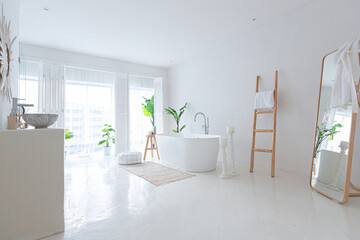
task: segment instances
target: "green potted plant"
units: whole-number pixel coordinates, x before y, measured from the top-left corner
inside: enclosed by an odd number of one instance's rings
[[[110,143],[116,144],[115,143],[115,136],[112,134],[115,132],[115,128],[114,130],[111,125],[107,124],[104,124],[104,129],[102,129],[102,133],[103,133],[102,137],[103,139],[97,144],[100,145],[105,145],[104,148],[104,154],[105,156],[109,156],[111,152],[111,148]]]
[[[153,131],[155,135],[156,133],[155,121],[154,116],[154,95],[149,99],[148,99],[144,97],[143,98],[145,102],[146,103],[142,103],[142,109],[145,116],[150,118],[151,123],[153,127]]]
[[[340,128],[344,126],[340,124],[335,124],[330,128],[326,128],[326,122],[324,126],[325,127],[319,128],[321,127],[317,126],[317,134],[315,147],[314,152],[314,156],[312,157],[316,158],[317,154],[320,152],[319,148],[322,142],[328,138],[329,138],[330,141],[333,140],[335,134],[338,133],[337,128]]]
[[[74,136],[73,131],[72,133],[69,129],[65,129],[65,140],[69,140],[73,138]]]
[[[187,103],[185,103],[185,105],[181,108],[179,109],[179,113],[171,107],[165,108],[166,113],[172,116],[173,116],[174,119],[176,123],[176,128],[175,130],[171,130],[175,133],[181,133],[182,131],[186,126],[187,125],[182,125],[184,126],[180,127],[180,122],[181,118],[187,107]]]
[[[74,136],[73,131],[72,133],[69,129],[65,129],[65,141],[72,139]],[[66,160],[67,153],[66,149],[65,152],[65,158]]]

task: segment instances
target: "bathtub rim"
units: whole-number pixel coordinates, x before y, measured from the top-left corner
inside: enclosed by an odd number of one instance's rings
[[[181,134],[175,133],[160,133],[162,134],[157,134],[154,136],[167,137],[183,139],[220,139],[220,135],[215,135],[199,134],[195,134],[189,133],[185,134],[179,133]]]

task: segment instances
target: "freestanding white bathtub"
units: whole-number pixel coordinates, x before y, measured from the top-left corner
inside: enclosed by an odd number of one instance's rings
[[[158,134],[156,137],[159,149],[161,162],[165,164],[185,171],[196,172],[206,172],[215,170],[219,151],[219,136],[211,135],[202,135],[178,134],[172,133],[170,134]]]

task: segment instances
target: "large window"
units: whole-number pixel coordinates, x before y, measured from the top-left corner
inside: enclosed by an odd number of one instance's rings
[[[138,151],[143,152],[145,147],[146,141],[146,136],[153,128],[151,123],[150,118],[145,116],[142,109],[142,103],[144,103],[143,97],[150,99],[154,94],[154,80],[151,78],[147,78],[131,76],[129,78],[129,90],[130,128],[130,151]]]
[[[25,99],[26,103],[33,104],[35,107],[27,108],[27,112],[35,112],[33,113],[39,112],[39,89],[41,69],[41,61],[36,61],[22,60],[20,69],[19,86],[19,98]]]
[[[110,72],[75,66],[67,65],[60,61],[41,59],[36,59],[23,57],[20,65],[19,88],[18,97],[26,99],[25,103],[31,103],[36,106],[27,110],[31,112],[55,113],[59,115],[58,121],[50,127],[57,128],[67,128],[74,133],[74,138],[65,142],[65,147],[68,154],[79,154],[85,156],[102,151],[102,146],[97,145],[102,138],[102,130],[105,124],[112,124],[116,130],[116,147],[111,148],[118,153],[125,151],[144,151],[147,133],[153,130],[150,118],[145,116],[142,110],[143,97],[148,99],[155,95],[155,121],[157,133],[163,132],[162,78],[156,78],[133,76],[118,72]]]
[[[338,132],[336,133],[332,139],[328,138],[324,141],[322,145],[324,149],[336,152],[340,152],[340,148],[339,146],[341,142],[342,141],[349,142],[350,137],[351,127],[352,109],[351,111],[352,106],[348,105],[340,108],[333,108],[328,111],[328,115],[327,128],[331,128],[334,124],[341,124],[342,126],[343,127],[337,129]]]
[[[102,151],[102,147],[97,144],[102,139],[102,129],[104,128],[104,124],[114,124],[114,83],[115,77],[113,73],[92,70],[66,66],[65,69],[65,128],[67,128],[74,133],[75,137],[66,143],[66,148],[69,154],[76,154],[87,155]]]

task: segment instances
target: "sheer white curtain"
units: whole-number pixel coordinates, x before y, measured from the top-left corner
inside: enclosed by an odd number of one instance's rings
[[[64,89],[63,68],[63,64],[55,62],[23,58],[20,63],[19,92],[19,97],[26,100],[23,102],[30,104],[34,104],[34,107],[28,108],[28,112],[41,113],[52,113],[59,114],[59,119],[55,124],[51,126],[52,128],[63,127],[63,108],[64,110],[63,101]]]
[[[128,105],[129,100],[128,75],[123,73],[116,73],[115,90],[115,121],[116,134],[115,132],[116,140],[115,146],[116,150],[116,154],[130,150],[129,149],[129,103]]]
[[[18,88],[18,94],[19,98],[24,99],[22,102],[35,105],[31,108],[27,108],[27,112],[35,113],[39,112],[39,91],[41,74],[42,70],[41,68],[42,64],[41,61],[29,60],[21,60],[20,68],[20,72]]]
[[[154,81],[155,106],[155,121],[156,129],[157,133],[163,133],[164,131],[164,113],[163,98],[164,100],[163,93],[163,79],[161,78],[155,78]]]
[[[129,76],[129,103],[130,125],[129,137],[130,143],[130,151],[138,151],[142,152],[144,150],[146,141],[146,136],[153,128],[151,123],[150,118],[145,116],[142,109],[142,103],[144,103],[143,97],[150,99],[154,94],[154,79],[134,76]]]
[[[43,61],[43,74],[40,80],[39,97],[40,98],[39,103],[40,111],[44,113],[50,113],[59,114],[59,117],[57,121],[52,127],[57,128],[64,128],[64,64],[59,62],[53,61]]]
[[[69,154],[75,154],[88,155],[93,153],[102,151],[102,147],[97,145],[102,137],[102,130],[105,124],[114,125],[115,119],[115,109],[114,105],[115,73],[75,67],[65,65],[65,127],[74,133],[75,137],[66,143],[66,148]]]

